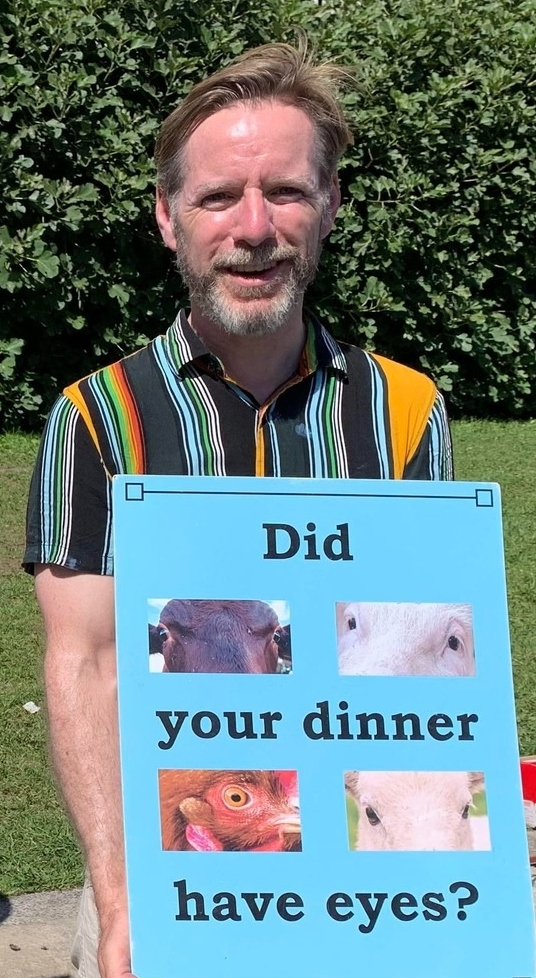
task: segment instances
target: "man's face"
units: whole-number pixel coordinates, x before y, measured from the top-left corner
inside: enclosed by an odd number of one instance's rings
[[[170,210],[160,198],[157,204],[157,216],[165,242],[177,251],[177,263],[190,293],[193,313],[200,313],[230,333],[258,336],[284,327],[298,311],[300,317],[303,292],[315,274],[322,239],[330,230],[339,200],[336,182],[328,189],[320,187],[314,128],[308,117],[300,109],[279,103],[265,102],[257,106],[244,102],[217,112],[202,123],[191,136],[184,150],[184,182]]]

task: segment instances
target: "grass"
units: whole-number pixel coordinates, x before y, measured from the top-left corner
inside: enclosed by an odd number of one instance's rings
[[[82,860],[72,831],[57,797],[47,760],[45,712],[41,676],[42,650],[42,631],[31,578],[20,569],[24,535],[24,514],[29,482],[37,447],[37,439],[28,437],[12,435],[0,438],[0,524],[2,528],[2,544],[0,552],[0,609],[2,625],[0,632],[0,670],[2,694],[0,698],[0,728],[2,732],[2,763],[0,767],[0,891],[5,894],[69,887],[80,884],[83,877]],[[41,707],[39,713],[29,714],[22,706],[31,700]]]
[[[502,493],[504,531],[510,627],[520,750],[522,755],[536,753],[536,686],[534,674],[534,649],[536,638],[536,495],[534,489],[536,449],[536,421],[521,423],[458,422],[453,429],[457,479],[500,482]]]
[[[0,801],[2,812],[0,823],[0,892],[11,894],[80,885],[83,873],[82,861],[73,833],[57,799],[47,760],[45,718],[41,678],[42,634],[31,579],[19,569],[23,546],[25,502],[38,440],[17,434],[0,437],[0,524],[2,528],[2,546],[0,552],[0,608],[3,626],[0,635],[0,674],[3,678],[0,711],[3,762],[0,768]],[[536,456],[536,422],[517,423],[459,422],[453,426],[457,479],[498,482],[502,485],[509,600],[520,748],[522,754],[536,753],[536,684],[533,677],[534,642],[536,635],[536,496],[534,492],[534,460]],[[23,710],[23,704],[32,699],[42,710],[32,715]]]

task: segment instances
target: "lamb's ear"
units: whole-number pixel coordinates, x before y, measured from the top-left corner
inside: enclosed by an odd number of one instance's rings
[[[468,772],[469,787],[473,795],[478,793],[484,790],[485,785],[483,772]]]
[[[163,643],[167,633],[167,630],[161,625],[156,626],[149,624],[149,654],[162,653],[163,649]]]
[[[347,771],[345,774],[345,787],[348,792],[356,799],[358,795],[359,775],[359,771]]]

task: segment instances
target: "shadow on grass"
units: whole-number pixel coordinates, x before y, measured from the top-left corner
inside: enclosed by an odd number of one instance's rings
[[[0,924],[7,920],[10,915],[12,911],[12,905],[9,897],[4,894],[0,892]]]

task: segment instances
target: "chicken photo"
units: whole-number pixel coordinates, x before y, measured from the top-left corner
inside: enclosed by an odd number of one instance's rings
[[[163,850],[227,851],[301,851],[301,830],[297,788],[297,775],[295,771],[231,770],[188,770],[159,770],[159,781],[162,845]]]

